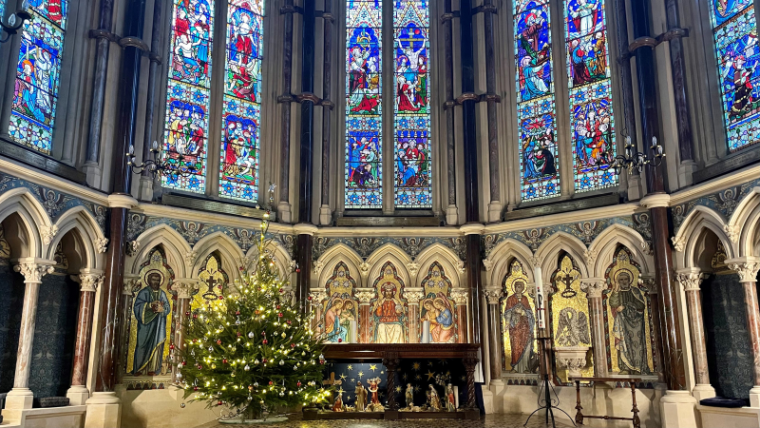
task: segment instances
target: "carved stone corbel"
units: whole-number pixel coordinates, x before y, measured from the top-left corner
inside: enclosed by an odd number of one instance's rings
[[[54,225],[48,226],[42,225],[40,227],[41,237],[44,244],[46,245],[50,244],[57,234],[58,232],[58,227]]]
[[[199,289],[198,279],[175,279],[171,286],[171,290],[177,293],[177,299],[191,299],[194,291]]]

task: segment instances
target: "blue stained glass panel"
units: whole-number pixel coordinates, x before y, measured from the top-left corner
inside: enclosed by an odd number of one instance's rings
[[[430,78],[429,67],[429,27],[428,4],[427,0],[395,0],[394,5],[394,60],[395,64],[394,107],[395,148],[394,152],[395,190],[395,204],[397,208],[432,208],[432,181],[430,139],[430,96],[428,88]]]
[[[607,37],[604,0],[566,0],[565,5],[565,23],[567,54],[568,86],[570,91],[571,137],[573,145],[574,182],[576,193],[613,187],[618,184],[618,178],[611,166],[616,155],[616,144]]]
[[[382,36],[382,0],[361,1],[355,0],[347,0],[346,39],[347,43],[346,62],[346,120],[345,195],[344,205],[346,209],[377,209],[382,207],[382,80],[381,76],[382,68],[381,44]]]
[[[721,87],[721,98],[723,109],[723,120],[726,128],[729,150],[733,152],[756,143],[760,140],[760,66],[760,52],[757,45],[757,26],[754,8],[752,0],[712,0],[711,21],[713,25],[713,34],[718,64],[718,75]]]
[[[192,172],[188,176],[168,175],[162,176],[162,185],[167,188],[196,193],[205,193],[208,134],[208,118],[210,87],[213,22],[211,14],[214,9],[212,0],[174,0],[172,14],[172,32],[170,45],[167,98],[164,133],[163,154],[164,160],[182,170]]]
[[[220,196],[246,202],[256,202],[258,198],[259,147],[261,107],[261,70],[263,55],[263,20],[264,0],[237,0],[230,3],[228,9],[227,36],[227,60],[225,68],[225,91],[223,111],[223,122],[219,192]]]
[[[518,0],[514,2],[513,14],[515,34],[515,46],[517,71],[516,88],[519,96],[517,108],[519,136],[519,149],[521,181],[521,199],[526,202],[560,195],[560,186],[558,148],[556,142],[556,121],[550,25],[550,8],[547,0],[533,1]]]
[[[11,118],[9,126],[9,135],[17,142],[25,145],[45,154],[50,154],[52,150],[52,136],[55,119],[60,81],[61,62],[66,23],[67,3],[60,0],[47,1],[49,2],[36,1],[31,3],[32,20],[25,21],[22,28]]]

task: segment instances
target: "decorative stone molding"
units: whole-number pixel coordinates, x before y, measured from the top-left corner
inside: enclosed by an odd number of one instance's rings
[[[406,266],[411,278],[411,282],[414,283],[416,282],[416,278],[420,268],[419,264],[415,262],[411,262],[406,265]]]
[[[131,241],[126,244],[126,254],[129,256],[134,256],[138,253],[140,248],[140,244],[138,241],[134,240],[135,241]]]
[[[745,257],[741,258],[731,259],[725,261],[726,265],[728,265],[730,269],[736,272],[739,276],[742,283],[749,282],[755,282],[757,277],[758,270],[760,270],[760,258],[752,257]]]
[[[313,291],[309,292],[309,297],[311,297],[311,303],[312,305],[320,303],[326,299],[327,295],[325,291],[321,290],[317,291]]]
[[[44,244],[46,245],[50,244],[57,234],[58,232],[58,227],[54,225],[52,226],[48,226],[42,225],[40,227],[41,237]]]
[[[370,273],[371,266],[370,264],[366,262],[362,262],[359,267],[361,277],[364,280],[362,281],[365,285],[366,283]]]
[[[129,296],[134,296],[134,290],[140,285],[140,280],[139,276],[135,275],[125,275],[124,277],[122,294]]]
[[[313,271],[314,275],[318,277],[323,269],[325,265],[323,260],[320,259],[315,262],[313,267]]]
[[[356,298],[358,298],[361,304],[366,305],[368,305],[371,300],[371,299],[375,297],[375,293],[371,291],[360,291],[355,294]]]
[[[410,305],[418,305],[421,299],[425,296],[423,289],[413,289],[407,288],[403,295],[407,300]]]
[[[502,290],[494,288],[483,289],[482,293],[486,298],[489,305],[497,305],[503,296]]]
[[[177,293],[177,299],[191,299],[194,291],[199,289],[198,279],[175,279],[171,286],[171,290]]]
[[[469,294],[469,290],[461,288],[456,288],[451,290],[451,297],[457,305],[465,305],[467,301]]]
[[[700,291],[700,285],[703,280],[705,275],[700,272],[698,268],[691,268],[689,269],[679,270],[676,275],[676,279],[685,291]]]
[[[741,227],[734,225],[725,225],[724,227],[724,231],[729,239],[732,243],[738,243],[741,231]]]
[[[670,195],[663,193],[654,193],[646,196],[640,200],[640,204],[648,209],[662,207],[669,207],[671,198]]]
[[[108,196],[108,204],[110,208],[120,208],[131,209],[138,205],[138,201],[134,198],[129,195],[125,194],[112,194]]]
[[[641,242],[641,246],[642,252],[646,255],[653,255],[653,249],[651,243],[648,241],[643,241]]]
[[[103,272],[99,271],[91,270],[87,269],[83,269],[78,276],[80,284],[80,292],[96,292],[98,288],[102,285],[104,278]]]
[[[531,257],[529,261],[531,265],[532,268],[534,269],[541,266],[541,259],[537,257],[533,256],[534,257]]]
[[[496,264],[492,261],[488,259],[483,259],[482,261],[483,265],[487,272],[490,272],[493,268],[495,265]]]
[[[588,278],[581,280],[581,290],[587,293],[587,296],[589,299],[594,298],[601,298],[603,291],[608,287],[604,278]]]
[[[460,260],[456,262],[458,263],[457,264],[456,267],[458,272],[462,275],[465,274],[466,270],[465,262]]]
[[[477,223],[468,223],[461,226],[460,231],[465,235],[479,234],[483,234],[485,227],[483,224]]]
[[[293,226],[293,230],[295,234],[300,235],[304,234],[307,235],[315,235],[319,229],[315,226],[311,224],[300,223]]]
[[[659,287],[657,282],[654,277],[650,274],[641,274],[640,279],[641,283],[645,286],[649,293],[650,294],[659,294]]]
[[[581,376],[581,372],[586,366],[586,355],[590,347],[579,346],[578,347],[556,348],[554,350],[556,359],[558,366],[568,370],[568,376]]]
[[[679,252],[683,252],[685,248],[686,244],[686,240],[683,236],[681,237],[672,237],[671,240],[675,251]]]
[[[186,265],[188,269],[192,268],[193,262],[194,262],[196,257],[197,257],[197,252],[193,251],[190,251],[185,253],[184,258]]]
[[[588,266],[592,266],[594,263],[598,255],[598,251],[596,250],[586,250],[584,253],[584,257]]]
[[[22,274],[25,279],[25,283],[40,283],[42,278],[47,274],[54,272],[54,267],[55,262],[41,259],[29,258],[27,259],[19,259],[18,264],[13,267],[14,271]]]
[[[95,243],[95,246],[98,253],[106,253],[109,240],[108,238],[97,238],[94,243]]]

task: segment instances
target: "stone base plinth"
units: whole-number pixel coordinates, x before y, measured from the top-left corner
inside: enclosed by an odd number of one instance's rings
[[[760,408],[760,386],[754,386],[750,391],[749,397],[750,399],[750,407],[756,408]]]
[[[28,388],[13,388],[8,394],[6,398],[5,405],[5,409],[31,409],[33,406],[33,392]]]
[[[98,428],[107,427],[120,428],[121,418],[121,403],[115,392],[95,392],[90,399],[86,401],[87,412],[85,420],[84,428]]]
[[[715,389],[709,384],[697,384],[692,391],[692,394],[696,400],[698,405],[701,400],[715,397],[716,395]]]
[[[668,390],[660,400],[661,420],[663,428],[691,428],[697,426],[695,411],[695,406],[697,405],[697,401],[689,391],[676,391]]]
[[[83,385],[79,385],[70,387],[66,394],[70,401],[70,405],[85,405],[90,396],[87,388]]]
[[[86,408],[86,406],[67,406],[63,407],[16,409],[9,409],[3,410],[3,422],[2,427],[13,426],[17,426],[27,428],[49,427],[64,428],[79,428],[83,425]]]

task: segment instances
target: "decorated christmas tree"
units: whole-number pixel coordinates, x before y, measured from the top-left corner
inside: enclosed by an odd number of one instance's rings
[[[191,401],[206,401],[208,407],[223,406],[233,413],[250,419],[268,412],[321,403],[329,397],[330,392],[322,387],[323,356],[321,343],[310,328],[310,317],[303,315],[299,307],[292,304],[286,292],[287,281],[281,278],[265,239],[269,216],[268,211],[261,225],[261,236],[258,244],[259,259],[248,267],[241,267],[241,280],[224,292],[220,290],[218,298],[196,308],[187,316],[185,346],[181,356],[181,380],[186,398],[192,395]]]

